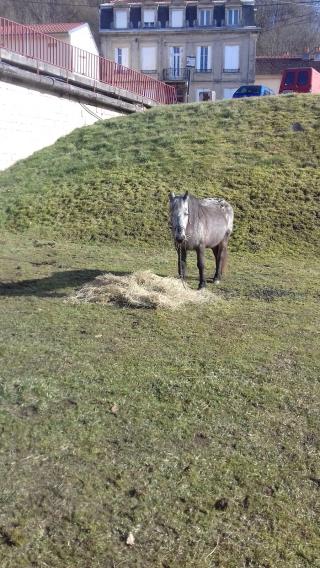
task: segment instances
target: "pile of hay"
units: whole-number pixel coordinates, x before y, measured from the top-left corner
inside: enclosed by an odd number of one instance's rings
[[[72,303],[99,303],[104,304],[111,303],[123,306],[142,308],[159,308],[176,309],[188,303],[197,304],[212,302],[216,300],[215,296],[206,290],[197,291],[189,288],[185,283],[178,279],[158,276],[149,271],[141,271],[125,276],[117,276],[110,273],[99,276],[91,283],[84,286],[69,299]]]

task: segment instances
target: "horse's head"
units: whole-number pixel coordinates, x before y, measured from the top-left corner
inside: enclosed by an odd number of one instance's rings
[[[186,231],[187,226],[189,217],[189,196],[187,191],[183,196],[175,196],[174,192],[169,194],[170,202],[171,224],[172,233],[174,238],[176,242],[180,244],[184,242],[187,238]]]

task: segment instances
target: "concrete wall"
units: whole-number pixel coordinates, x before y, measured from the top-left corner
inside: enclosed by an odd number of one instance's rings
[[[100,118],[107,119],[121,115],[122,113],[89,105],[46,93],[26,87],[0,81],[0,170],[7,168],[16,161],[30,156],[33,152],[52,144],[59,138],[69,133],[76,128],[92,124]]]
[[[281,74],[277,75],[256,75],[255,85],[260,85],[262,84],[272,89],[278,95],[281,81]]]

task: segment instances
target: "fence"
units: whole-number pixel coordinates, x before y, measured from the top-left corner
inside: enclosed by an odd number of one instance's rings
[[[127,68],[112,61],[70,45],[51,36],[33,30],[31,26],[26,26],[0,17],[0,46],[14,52],[74,73],[78,74],[150,99],[161,104],[171,104],[176,102],[176,93],[175,88],[137,71]]]

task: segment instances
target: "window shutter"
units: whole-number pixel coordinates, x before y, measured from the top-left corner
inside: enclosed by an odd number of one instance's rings
[[[234,93],[237,89],[235,88],[224,88],[223,94],[223,98],[225,99],[231,99]]]
[[[201,46],[197,46],[196,59],[196,69],[200,69],[201,65]]]
[[[157,48],[154,46],[145,46],[141,48],[141,70],[144,71],[155,71],[157,68]]]
[[[119,9],[115,10],[115,27],[118,29],[123,29],[127,28],[127,11],[123,9]]]
[[[227,70],[231,71],[235,71],[239,69],[239,46],[225,46],[224,69]]]
[[[126,67],[129,67],[129,48],[127,47],[123,48],[122,49],[122,65]]]
[[[173,9],[172,12],[172,27],[183,27],[184,11],[181,9]]]
[[[144,9],[144,23],[150,24],[155,22],[155,10],[153,9]]]
[[[208,60],[207,67],[208,69],[212,69],[212,50],[211,46],[208,46]]]

